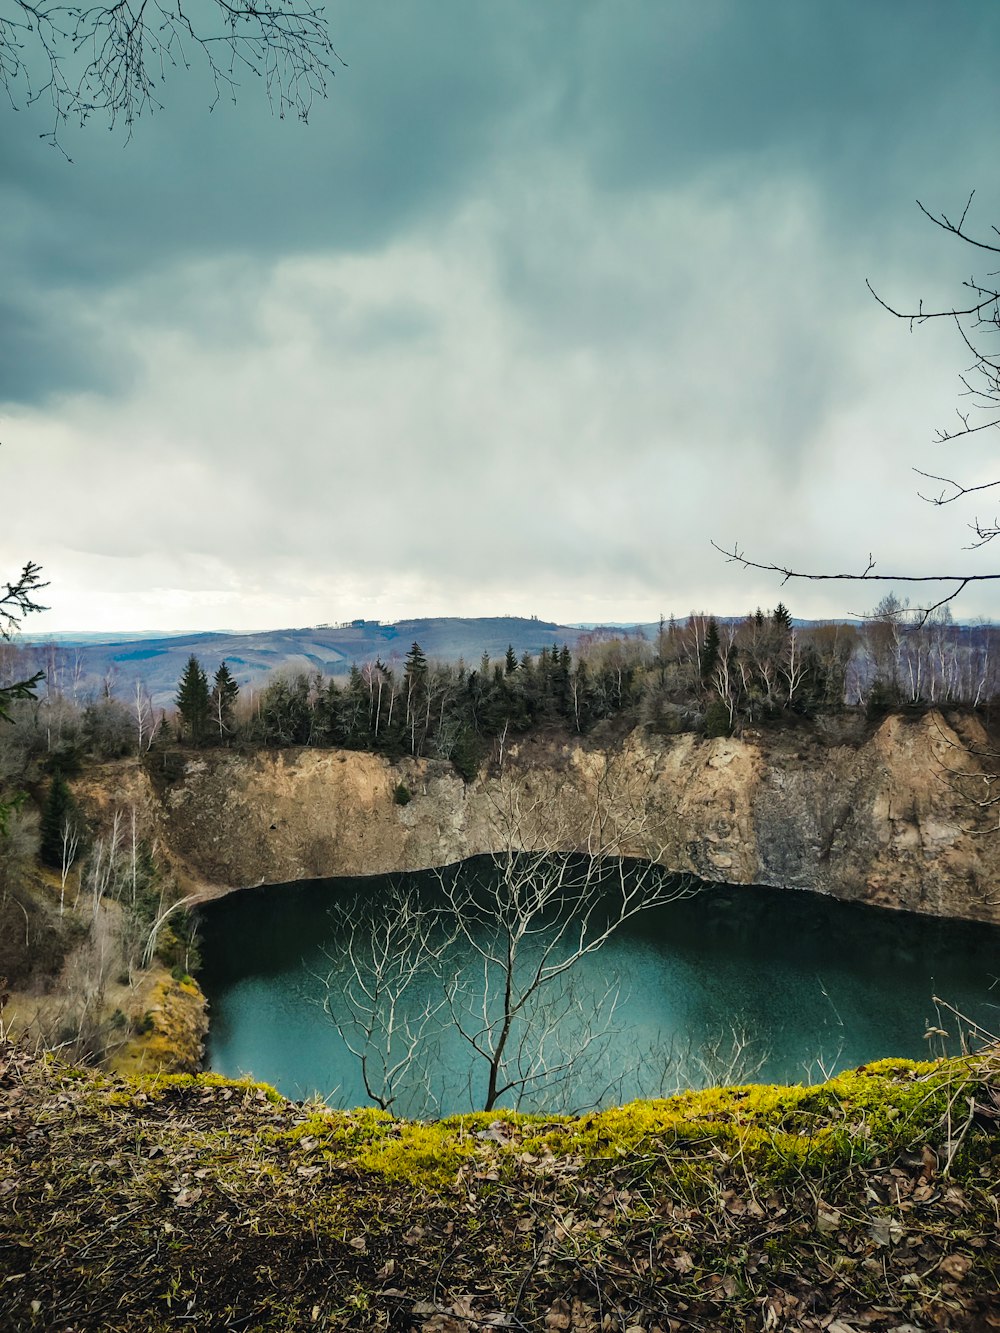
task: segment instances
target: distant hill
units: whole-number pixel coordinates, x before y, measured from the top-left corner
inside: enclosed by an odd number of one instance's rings
[[[354,662],[360,665],[379,658],[388,665],[400,665],[415,640],[431,661],[478,663],[484,651],[493,659],[503,658],[509,643],[517,655],[539,653],[543,647],[566,644],[572,649],[590,629],[519,617],[438,617],[384,623],[359,619],[345,625],[278,630],[247,634],[205,632],[145,637],[124,634],[103,642],[92,642],[84,634],[71,634],[26,646],[57,687],[83,695],[100,690],[107,680],[117,695],[126,696],[140,679],[158,706],[171,706],[185,663],[193,652],[210,676],[224,659],[241,688],[259,683],[275,668],[344,677]]]
[[[192,652],[211,676],[224,659],[241,688],[259,684],[275,668],[343,677],[354,663],[360,665],[378,658],[391,667],[400,665],[415,640],[430,660],[453,663],[463,658],[471,667],[478,664],[484,651],[494,660],[503,657],[509,643],[520,658],[526,651],[534,655],[555,643],[575,648],[581,637],[603,630],[642,635],[654,642],[658,622],[571,625],[525,617],[417,618],[388,623],[359,619],[346,624],[245,633],[222,631],[146,634],[130,631],[104,637],[89,632],[73,632],[21,643],[34,667],[43,669],[56,687],[81,697],[101,691],[106,681],[121,698],[131,693],[137,680],[142,682],[158,707],[171,707],[183,667]],[[794,619],[797,628],[807,628],[820,623],[852,623]],[[741,617],[718,616],[720,623]]]

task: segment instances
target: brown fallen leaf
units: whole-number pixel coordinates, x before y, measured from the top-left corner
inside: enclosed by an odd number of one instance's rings
[[[962,1281],[972,1266],[972,1262],[967,1256],[960,1254],[953,1254],[942,1259],[939,1267],[946,1275],[957,1281]]]
[[[837,1231],[841,1222],[841,1213],[837,1209],[820,1206],[817,1210],[817,1230],[822,1234],[830,1234]]]
[[[571,1328],[571,1315],[570,1308],[565,1301],[560,1299],[555,1301],[544,1317],[544,1327],[548,1330],[552,1330],[556,1333],[563,1333]]]

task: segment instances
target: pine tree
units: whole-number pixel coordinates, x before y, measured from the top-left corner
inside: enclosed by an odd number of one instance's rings
[[[700,676],[702,681],[707,681],[719,660],[720,638],[715,618],[711,617],[708,623],[704,640],[699,657]]]
[[[40,857],[45,865],[58,869],[62,868],[64,853],[64,836],[67,830],[78,818],[75,804],[62,772],[57,772],[52,779],[40,823]]]
[[[518,661],[512,645],[508,643],[505,659],[505,671],[509,676],[518,670]]]
[[[428,665],[426,656],[415,640],[405,660],[403,686],[405,702],[405,726],[409,736],[410,753],[416,755],[422,748],[426,723],[428,679]]]
[[[772,613],[772,622],[775,627],[784,631],[790,631],[792,627],[792,618],[790,612],[780,601]]]
[[[186,732],[190,743],[197,746],[203,743],[211,716],[211,701],[207,677],[197,658],[193,654],[189,659],[179,683],[176,701],[182,732]]]
[[[213,724],[218,727],[220,739],[232,732],[234,724],[234,711],[239,692],[238,684],[232,676],[224,659],[214,676],[211,698],[211,711]]]
[[[344,744],[350,749],[368,749],[372,740],[368,699],[368,693],[361,670],[355,663],[351,665],[347,687],[341,693],[340,726]]]

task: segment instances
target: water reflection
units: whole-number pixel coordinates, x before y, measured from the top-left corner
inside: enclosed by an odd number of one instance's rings
[[[623,925],[600,952],[580,960],[564,988],[549,993],[550,1013],[566,1010],[562,1025],[547,1037],[550,1061],[602,1027],[601,1006],[619,988],[606,1039],[591,1040],[587,1059],[554,1086],[535,1086],[525,1104],[569,1109],[741,1076],[800,1082],[887,1055],[926,1056],[928,1026],[955,1027],[940,1017],[931,997],[940,995],[992,1032],[1000,1031],[1000,930],[968,923],[943,922],[845,904],[801,892],[754,887],[705,886],[697,896],[651,910]],[[380,877],[302,883],[244,891],[203,910],[203,982],[210,1004],[209,1067],[231,1076],[250,1072],[295,1098],[317,1093],[347,1107],[368,1102],[358,1063],[323,1010],[331,964],[344,950],[343,928],[330,917],[331,904],[359,900],[361,912],[385,913],[391,882]],[[424,1047],[414,1067],[420,1076],[395,1109],[408,1114],[464,1110],[483,1103],[485,1073],[464,1039],[446,1022],[435,1040]],[[476,960],[466,951],[450,960],[445,981],[460,976],[470,985]],[[432,901],[438,890],[433,875],[403,876],[408,888]],[[409,996],[418,1007],[441,993],[441,979],[431,978]],[[460,868],[481,887],[492,870],[483,858]]]

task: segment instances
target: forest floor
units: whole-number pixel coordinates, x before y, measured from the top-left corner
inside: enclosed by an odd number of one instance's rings
[[[373,1329],[460,1333],[489,1329],[688,1333],[693,1330],[824,1330],[828,1333],[986,1332],[1000,1327],[1000,1050],[938,1063],[882,1061],[811,1088],[758,1086],[700,1091],[573,1118],[491,1113],[418,1124],[367,1109],[348,1113],[284,1100],[266,1086],[205,1075],[116,1076],[69,1068],[0,1041],[0,1328],[17,1330],[234,1330]]]

